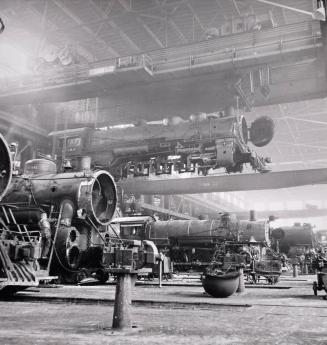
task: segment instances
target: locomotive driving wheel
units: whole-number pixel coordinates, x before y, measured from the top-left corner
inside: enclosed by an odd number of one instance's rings
[[[51,267],[55,274],[60,276],[66,282],[66,277],[74,273],[77,273],[81,259],[81,252],[79,244],[79,237],[80,235],[78,231],[75,227],[62,227],[59,228],[54,250],[54,258]]]

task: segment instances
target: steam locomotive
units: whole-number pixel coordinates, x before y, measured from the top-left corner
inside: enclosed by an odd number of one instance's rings
[[[0,249],[0,290],[16,291],[38,283],[42,276],[58,276],[62,282],[76,282],[86,275],[95,274],[101,282],[107,280],[108,272],[125,267],[136,270],[141,267],[154,262],[157,256],[157,249],[149,239],[145,239],[140,242],[114,236],[110,223],[115,211],[117,200],[116,185],[110,171],[118,178],[129,176],[144,176],[154,172],[155,174],[170,173],[173,167],[181,173],[195,171],[205,174],[212,168],[224,167],[227,172],[241,171],[244,163],[250,163],[253,169],[263,172],[268,170],[265,159],[256,155],[247,144],[249,139],[258,147],[266,145],[273,138],[274,124],[269,118],[263,117],[254,121],[249,129],[244,118],[235,116],[222,117],[217,113],[192,117],[187,121],[174,118],[161,124],[143,124],[129,128],[109,128],[105,130],[81,129],[73,129],[53,133],[57,143],[55,150],[58,156],[58,161],[64,163],[58,168],[57,164],[47,159],[34,159],[26,162],[23,174],[13,176],[12,165],[12,153],[4,138],[0,136],[0,152],[2,159],[0,168],[0,190],[1,194],[0,223],[1,244]],[[68,170],[67,157],[73,164],[73,170]]]
[[[304,273],[314,273],[315,269],[315,265],[316,255],[319,250],[325,246],[321,237],[322,233],[314,233],[312,224],[306,223],[301,224],[297,222],[290,226],[284,226],[280,228],[285,234],[285,236],[277,242],[275,244],[275,249],[279,251],[285,255],[288,259],[289,263],[293,265],[298,265]],[[307,270],[309,272],[304,272]],[[306,270],[304,269],[306,266]]]
[[[290,257],[300,256],[306,254],[312,249],[318,248],[319,243],[313,229],[312,225],[308,223],[294,223],[294,226],[283,226],[281,229],[285,232],[285,237],[279,240],[279,250],[283,253]]]
[[[157,249],[152,242],[123,241],[110,232],[109,223],[115,212],[117,200],[116,186],[110,174],[105,170],[57,173],[57,168],[55,163],[45,159],[38,159],[27,161],[23,175],[12,176],[12,153],[4,138],[0,135],[0,168],[1,172],[0,179],[1,200],[0,207],[0,293],[12,293],[30,286],[38,285],[38,281],[57,277],[63,282],[75,282],[87,274],[95,274],[100,281],[107,280],[109,272],[117,272],[121,269],[133,272],[148,264],[154,264],[158,254]]]
[[[171,174],[173,169],[179,173],[188,172],[195,172],[206,175],[210,169],[225,168],[226,172],[241,172],[245,163],[249,163],[253,169],[263,173],[269,171],[267,164],[268,158],[259,157],[248,145],[249,140],[257,147],[265,146],[272,140],[274,133],[274,122],[269,118],[264,116],[256,119],[249,128],[244,117],[233,116],[221,117],[221,113],[203,114],[197,116],[191,115],[189,120],[184,120],[178,117],[163,120],[162,123],[141,123],[129,126],[106,127],[101,129],[81,128],[58,131],[51,133],[56,142],[55,152],[61,160],[69,158],[73,166],[80,166],[81,157],[87,156],[91,157],[93,165],[108,170],[117,178],[147,176],[152,173],[157,174]]]
[[[119,224],[121,237],[134,240],[147,239],[153,241],[161,252],[169,258],[173,265],[174,271],[186,271],[190,269],[198,269],[203,270],[213,265],[223,270],[235,270],[238,266],[243,265],[250,280],[257,281],[258,277],[263,276],[271,283],[277,281],[282,269],[281,257],[271,249],[271,242],[283,237],[284,233],[280,230],[275,231],[270,229],[269,221],[243,220],[237,221],[229,213],[219,215],[215,220],[179,220],[159,221],[150,216],[144,217],[127,217],[113,219],[112,223]],[[163,273],[170,273],[168,269]]]

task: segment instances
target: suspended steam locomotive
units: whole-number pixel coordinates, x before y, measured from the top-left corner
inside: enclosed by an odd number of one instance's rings
[[[163,120],[161,124],[143,123],[127,127],[114,127],[97,130],[86,128],[64,130],[51,133],[57,141],[55,150],[59,158],[70,158],[74,167],[79,166],[81,157],[88,156],[92,158],[92,164],[108,170],[115,176],[122,178],[129,176],[146,176],[152,173],[157,174],[170,174],[173,169],[179,173],[188,172],[197,172],[205,175],[210,169],[225,168],[227,172],[241,172],[245,163],[250,163],[253,169],[264,173],[269,170],[266,164],[270,159],[259,157],[248,145],[249,140],[257,147],[266,146],[271,140],[274,133],[274,123],[269,117],[261,117],[255,120],[249,129],[244,116],[238,116],[221,117],[219,113],[210,114],[191,115],[189,120],[184,120],[178,117],[168,120]]]
[[[127,239],[142,240],[146,239],[153,241],[161,252],[171,259],[175,271],[186,271],[192,268],[204,269],[213,264],[223,270],[235,270],[239,265],[243,265],[250,278],[256,281],[258,276],[265,276],[269,282],[275,282],[281,273],[282,265],[279,255],[271,249],[271,242],[283,237],[283,231],[279,230],[275,231],[270,228],[269,221],[242,220],[238,221],[226,213],[213,220],[180,220],[158,221],[151,217],[129,217],[113,219],[112,223],[117,223],[120,227],[120,236]]]
[[[109,230],[108,225],[115,212],[117,199],[116,194],[116,186],[110,174],[105,170],[57,173],[56,164],[48,160],[38,159],[27,161],[23,175],[12,176],[11,152],[4,138],[0,136],[1,175],[0,180],[1,195],[0,212],[0,292],[13,292],[38,284],[41,279],[49,279],[48,275],[60,277],[61,281],[69,282],[76,281],[86,274],[96,274],[99,280],[106,281],[109,271],[125,270],[135,271],[147,264],[156,263],[157,249],[151,241],[142,242],[115,240]]]

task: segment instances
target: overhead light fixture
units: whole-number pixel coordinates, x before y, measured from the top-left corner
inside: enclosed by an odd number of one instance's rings
[[[307,11],[296,8],[271,1],[267,0],[255,0],[258,2],[282,8],[293,11],[298,13],[305,14],[311,16],[312,19],[316,20],[325,21],[326,19],[326,10],[322,1],[318,1],[318,5],[317,9],[312,12]]]

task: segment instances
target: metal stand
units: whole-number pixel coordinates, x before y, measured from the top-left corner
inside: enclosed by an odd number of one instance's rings
[[[112,328],[118,330],[130,330],[132,327],[132,289],[135,284],[137,278],[138,270],[148,265],[153,266],[156,262],[159,255],[156,247],[152,241],[145,240],[143,242],[135,240],[127,241],[126,239],[125,244],[125,248],[122,243],[120,247],[116,247],[111,255],[113,254],[114,261],[110,261],[115,264],[110,270],[111,273],[116,274],[117,278],[114,309],[112,327]]]
[[[134,284],[135,280],[134,274],[126,273],[121,273],[123,274],[118,274],[117,279],[115,299],[113,319],[112,328],[123,330],[121,329],[131,328],[132,326],[131,310],[132,306],[132,288]]]
[[[238,272],[240,273],[239,280],[239,284],[236,292],[241,293],[245,291],[245,284],[244,280],[243,267],[239,267],[241,268],[238,268]]]
[[[163,287],[162,286],[162,267],[163,261],[159,261],[158,263],[159,267],[159,288]]]

